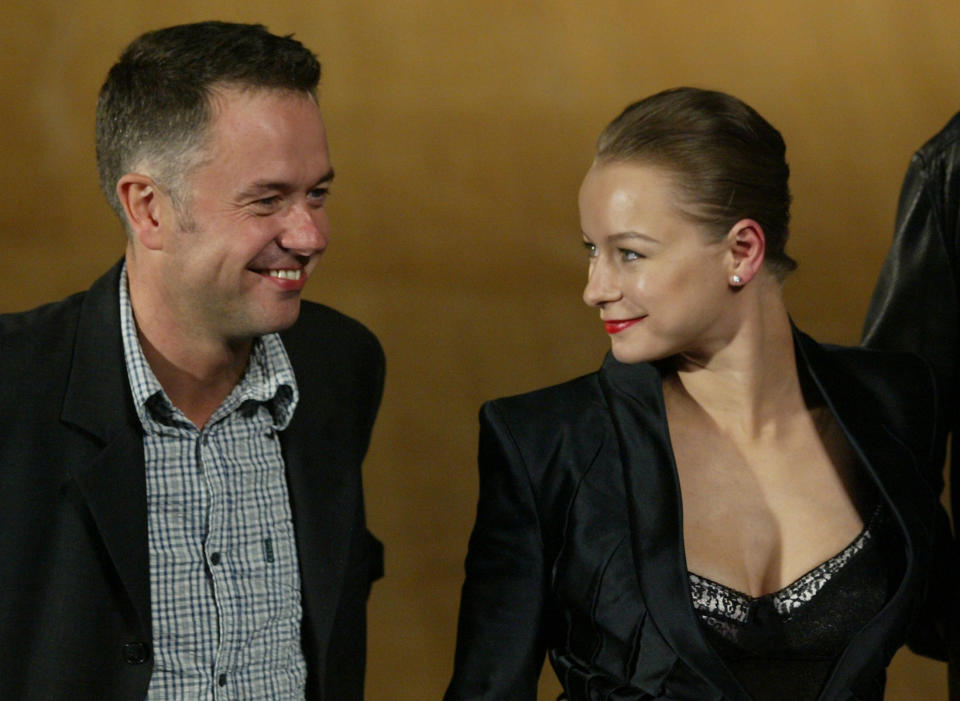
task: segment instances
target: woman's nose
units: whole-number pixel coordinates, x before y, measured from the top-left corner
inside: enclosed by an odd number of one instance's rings
[[[590,307],[601,307],[605,304],[619,299],[620,295],[619,287],[616,283],[616,274],[610,270],[610,266],[599,259],[593,259],[588,270],[588,280],[583,292],[583,300]]]

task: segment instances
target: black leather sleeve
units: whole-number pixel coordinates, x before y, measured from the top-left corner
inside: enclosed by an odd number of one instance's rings
[[[958,287],[958,268],[957,245],[960,220],[960,114],[945,129],[913,156],[902,186],[893,241],[871,300],[864,329],[863,344],[871,347],[912,351],[925,357],[933,366],[942,404],[938,413],[944,419],[940,428],[941,445],[954,422],[958,392],[958,359],[960,355],[960,291]]]
[[[864,328],[863,344],[872,347],[912,351],[925,357],[933,367],[939,402],[931,467],[936,469],[943,464],[948,435],[957,433],[958,403],[960,396],[960,298],[958,246],[960,239],[960,112],[913,156],[902,186],[893,241],[871,300]],[[956,539],[950,540],[944,516],[940,516],[931,586],[924,613],[912,630],[910,646],[919,653],[939,657],[945,636],[954,659],[960,646],[960,592],[957,569],[960,553]],[[957,480],[960,452],[954,443],[951,471],[954,524],[960,514],[960,491]]]

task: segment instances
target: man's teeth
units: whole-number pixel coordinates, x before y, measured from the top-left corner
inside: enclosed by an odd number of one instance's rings
[[[271,277],[290,280],[299,280],[302,274],[302,270],[298,269],[296,270],[271,270],[267,271],[268,275]]]

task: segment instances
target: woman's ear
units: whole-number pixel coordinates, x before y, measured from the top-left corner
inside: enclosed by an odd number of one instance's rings
[[[753,219],[742,219],[732,226],[726,237],[728,248],[728,276],[730,285],[737,288],[742,287],[752,280],[761,269],[765,255],[765,236],[761,225]]]
[[[162,231],[163,219],[161,200],[166,197],[150,176],[137,173],[127,173],[117,182],[117,195],[123,207],[131,234],[144,248],[151,250],[161,250],[163,241]]]

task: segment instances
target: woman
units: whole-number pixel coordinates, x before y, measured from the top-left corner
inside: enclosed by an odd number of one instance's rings
[[[936,641],[921,621],[936,533],[944,524],[938,501],[937,455],[933,454],[934,393],[928,369],[915,357],[821,346],[791,326],[781,293],[782,280],[796,265],[785,252],[790,197],[782,136],[747,104],[721,93],[685,88],[659,93],[629,107],[605,129],[580,192],[581,221],[590,270],[583,300],[597,310],[611,340],[612,354],[598,372],[555,387],[486,404],[481,413],[479,507],[466,564],[454,675],[446,699],[532,699],[545,650],[570,699],[755,699],[881,699],[885,666],[909,634],[918,647],[937,654]]]

